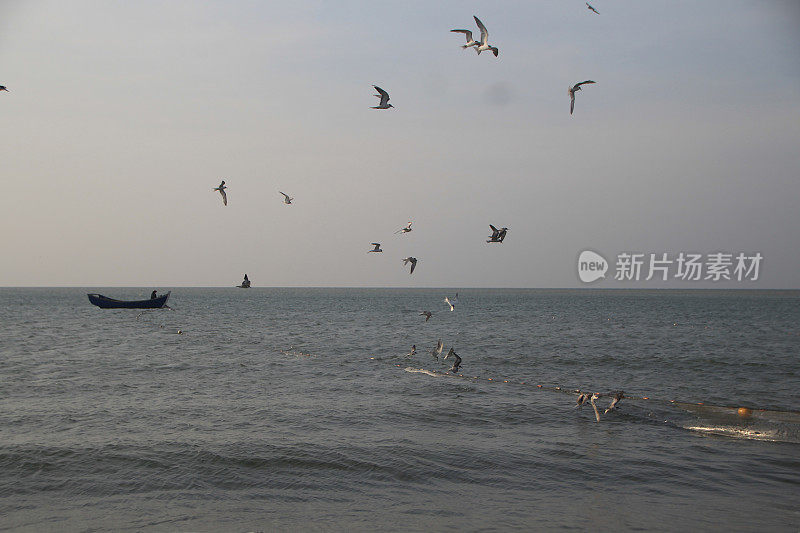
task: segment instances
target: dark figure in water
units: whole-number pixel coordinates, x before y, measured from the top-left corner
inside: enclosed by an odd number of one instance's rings
[[[155,290],[153,290],[151,294],[151,299],[153,299],[157,298],[157,291]]]

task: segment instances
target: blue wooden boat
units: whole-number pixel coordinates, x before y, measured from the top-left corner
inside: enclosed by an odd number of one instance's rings
[[[89,301],[93,304],[101,308],[118,308],[141,309],[151,309],[164,307],[171,293],[171,291],[159,297],[144,300],[132,301],[126,301],[118,300],[94,293],[87,294]]]

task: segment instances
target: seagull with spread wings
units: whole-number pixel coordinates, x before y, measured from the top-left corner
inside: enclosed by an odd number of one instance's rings
[[[469,48],[474,46],[477,53],[477,48],[480,44],[479,42],[474,40],[473,36],[472,31],[464,29],[454,29],[450,32],[456,32],[465,34],[466,41],[466,45],[461,45],[462,49]]]
[[[395,232],[395,234],[400,233],[406,234],[407,233],[412,231],[412,221],[409,221],[406,227],[402,228],[399,230]]]
[[[415,258],[410,256],[402,260],[405,266],[406,265],[410,262],[411,263],[410,274],[413,274],[415,268],[418,260]]]
[[[441,339],[439,339],[435,348],[431,350],[431,355],[438,360],[438,356],[442,353],[443,349],[443,344]]]
[[[479,55],[483,51],[491,50],[496,58],[500,52],[497,47],[490,46],[488,43],[488,32],[486,28],[480,20],[474,15],[474,19],[480,30],[481,34],[481,38],[480,43],[476,50]]]
[[[570,97],[571,101],[570,106],[570,114],[573,114],[575,99],[575,92],[582,90],[580,85],[589,84],[593,84],[597,82],[590,80],[585,80],[587,81],[580,82],[568,88],[568,93]]]
[[[284,196],[284,198],[283,202],[288,205],[290,205],[294,199],[293,197],[289,197],[288,195],[280,191],[278,192]]]
[[[220,184],[217,188],[213,188],[214,191],[219,191],[222,197],[224,206],[227,206],[227,196],[225,190],[227,187],[225,186],[225,182],[223,179]]]
[[[393,107],[393,105],[388,103],[390,98],[388,93],[384,90],[377,86],[373,85],[373,87],[377,90],[379,94],[375,95],[375,96],[380,98],[380,102],[378,106],[372,107],[372,109],[388,109]]]

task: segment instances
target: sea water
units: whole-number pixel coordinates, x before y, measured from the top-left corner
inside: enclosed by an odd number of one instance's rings
[[[102,310],[88,303],[87,291],[122,299],[147,299],[152,288],[0,288],[0,529],[37,531],[126,530],[201,531],[290,530],[390,531],[619,530],[743,530],[797,531],[800,525],[800,291],[637,291],[581,290],[173,288],[168,310]],[[627,397],[617,410],[603,415],[610,398],[601,396],[599,424],[590,405],[575,410],[575,389],[605,393],[622,389]],[[447,372],[452,362],[440,360],[452,346],[463,360],[460,376]],[[439,338],[446,345],[440,358],[430,354]],[[460,293],[453,313],[442,300]],[[420,312],[433,311],[429,322]]]

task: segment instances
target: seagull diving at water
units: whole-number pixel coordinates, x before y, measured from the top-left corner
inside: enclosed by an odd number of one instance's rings
[[[379,94],[375,95],[375,96],[380,98],[380,102],[378,106],[372,107],[372,109],[388,109],[393,107],[393,105],[388,103],[390,98],[388,93],[384,90],[377,86],[373,85],[373,87],[377,90]]]
[[[408,257],[404,259],[403,260],[404,265],[406,265],[410,262],[411,263],[410,274],[413,274],[413,272],[415,268],[417,263],[417,259],[413,257]]]
[[[570,106],[570,114],[573,114],[575,99],[575,92],[581,90],[581,85],[586,84],[593,84],[597,82],[590,80],[585,80],[587,81],[580,82],[568,88],[568,93],[570,97],[571,101]]]
[[[596,417],[596,421],[600,423],[600,416],[599,412],[595,403],[595,400],[599,398],[599,394],[598,393],[594,393],[590,398],[590,402],[593,408]]]
[[[490,46],[488,43],[488,32],[486,28],[480,20],[474,15],[474,19],[480,30],[481,34],[481,38],[479,46],[475,49],[479,55],[482,51],[491,50],[496,58],[498,56],[499,52],[498,48]]]
[[[477,53],[477,48],[480,44],[479,42],[474,40],[473,37],[472,31],[464,29],[454,29],[450,32],[456,32],[465,34],[466,40],[466,44],[460,46],[464,49],[471,47],[475,47]]]
[[[576,404],[574,408],[580,409],[586,401],[590,400],[589,399],[589,395],[586,393],[581,393],[577,399]]]
[[[599,14],[599,12],[592,6],[587,2],[586,3],[587,8],[597,14]]]
[[[224,206],[227,206],[227,198],[225,190],[227,187],[225,186],[225,182],[223,179],[220,184],[218,188],[213,188],[214,191],[219,191],[222,197]]]
[[[489,243],[502,243],[507,234],[508,228],[504,227],[499,229],[494,226],[490,224],[490,229],[492,230],[492,234],[486,242]]]
[[[278,192],[284,196],[284,200],[283,200],[285,204],[290,205],[294,199],[293,197],[289,197],[288,195],[280,191]]]
[[[425,316],[426,318],[426,322],[431,318],[432,314],[432,312],[428,311],[424,311],[420,313],[420,316]]]
[[[378,253],[382,253],[383,251],[380,247],[380,243],[371,243],[374,247],[373,249],[368,251],[367,253],[378,252]]]
[[[612,401],[610,405],[604,412],[605,415],[610,411],[617,408],[618,403],[625,397],[623,391],[616,391],[612,396]]]
[[[445,297],[444,302],[449,305],[451,311],[454,311],[455,307],[455,305],[458,301],[458,294],[457,292],[455,296],[452,300],[448,298],[450,297]]]
[[[406,227],[402,228],[399,230],[395,232],[395,234],[400,233],[406,234],[407,233],[412,231],[412,221],[409,221]]]
[[[438,356],[442,353],[443,349],[443,344],[441,339],[439,339],[435,348],[431,350],[431,355],[438,360]]]
[[[0,91],[3,91],[10,92],[5,86],[0,86]]]
[[[450,369],[451,372],[458,372],[462,360],[455,351],[452,346],[447,355],[443,358],[446,359],[450,356],[454,356],[454,361],[453,365]]]

